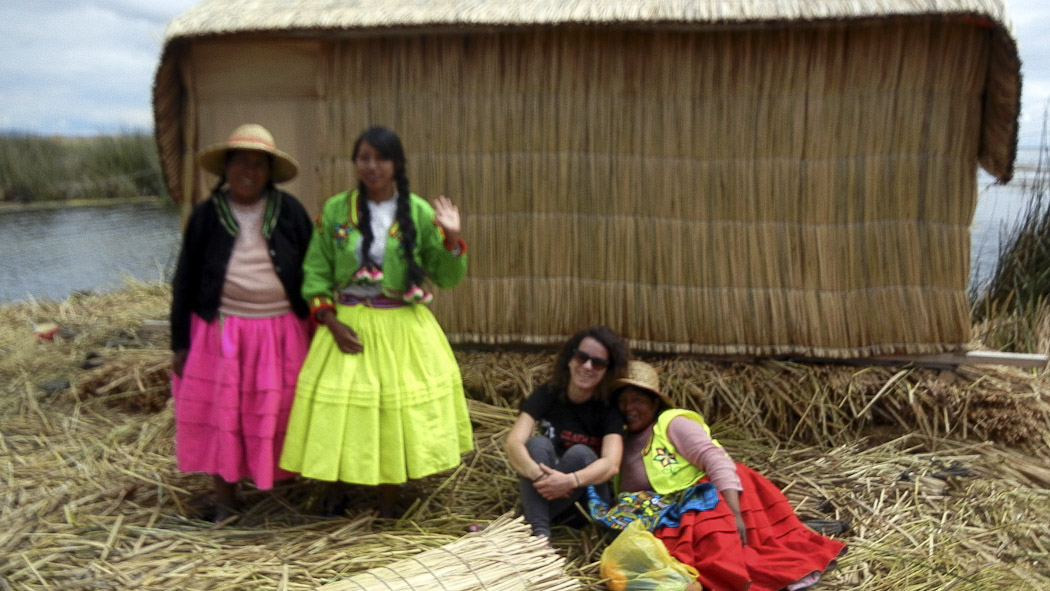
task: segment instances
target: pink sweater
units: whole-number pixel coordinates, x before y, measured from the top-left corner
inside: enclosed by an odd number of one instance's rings
[[[702,425],[685,417],[677,417],[670,422],[668,428],[668,438],[677,450],[680,456],[704,471],[717,490],[743,490],[733,461],[725,451],[714,443]],[[620,472],[620,490],[627,491],[652,490],[651,486],[643,465],[642,452],[651,439],[653,425],[643,431],[625,436],[623,455]]]
[[[266,318],[279,316],[291,312],[291,305],[270,257],[268,244],[262,233],[261,227],[266,200],[262,199],[251,205],[231,204],[231,210],[240,227],[228,265],[219,310],[221,314],[249,318]]]

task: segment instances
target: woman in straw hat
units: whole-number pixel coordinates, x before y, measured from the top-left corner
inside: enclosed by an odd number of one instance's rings
[[[622,446],[623,417],[608,401],[609,387],[626,366],[629,353],[622,339],[607,327],[594,326],[577,332],[564,343],[556,359],[552,376],[548,383],[536,389],[523,401],[520,412],[505,441],[505,450],[510,464],[520,477],[520,491],[524,518],[531,526],[533,535],[550,538],[552,520],[566,513],[585,493],[589,485],[605,485],[619,470]],[[598,486],[604,492],[608,497],[608,486]]]
[[[358,179],[357,187],[327,199],[316,225],[304,265],[303,293],[319,326],[300,375],[281,466],[321,481],[379,486],[379,516],[392,517],[401,484],[458,466],[462,454],[473,449],[473,438],[459,369],[444,332],[427,306],[432,297],[424,282],[449,289],[464,278],[468,261],[457,207],[443,195],[430,204],[409,190],[405,153],[399,137],[387,127],[370,127],[354,143],[352,157]],[[338,485],[330,488],[326,510],[335,513],[346,508]]]
[[[662,496],[698,489],[697,483],[710,482],[718,492],[715,507],[666,512],[674,519],[660,519],[653,531],[676,559],[697,569],[703,588],[718,591],[799,589],[814,585],[846,547],[843,543],[817,534],[803,525],[780,490],[754,470],[733,461],[711,434],[708,426],[697,412],[675,408],[668,396],[660,390],[657,370],[642,361],[631,361],[626,374],[615,386],[614,399],[624,415],[627,427],[619,482],[622,491],[654,491]]]
[[[208,199],[196,206],[188,222],[174,278],[171,314],[177,459],[180,470],[212,473],[215,487],[215,521],[231,517],[236,503],[236,482],[249,477],[258,489],[269,489],[279,480],[294,476],[277,465],[294,393],[294,384],[312,333],[306,302],[301,297],[302,263],[309,242],[312,222],[298,199],[274,186],[294,178],[299,167],[293,158],[276,148],[271,133],[259,124],[247,124],[237,127],[226,141],[209,147],[197,156],[201,167],[220,177]]]

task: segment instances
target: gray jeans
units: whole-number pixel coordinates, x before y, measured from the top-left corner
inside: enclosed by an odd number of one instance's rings
[[[530,480],[521,477],[519,485],[524,517],[531,526],[533,535],[550,536],[551,521],[573,507],[575,502],[580,501],[586,506],[586,487],[576,488],[570,497],[548,501],[537,492]],[[526,448],[533,460],[565,473],[575,472],[596,461],[598,457],[594,450],[587,445],[579,444],[570,447],[560,459],[556,455],[552,440],[542,436],[533,436],[526,443]],[[608,502],[611,496],[608,483],[594,486],[599,495]]]

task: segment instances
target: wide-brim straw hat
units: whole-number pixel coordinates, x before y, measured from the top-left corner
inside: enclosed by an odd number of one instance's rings
[[[226,141],[212,145],[199,153],[198,162],[204,169],[218,176],[224,173],[227,153],[232,150],[251,150],[263,152],[271,155],[273,163],[271,177],[274,184],[289,181],[297,175],[299,166],[296,160],[286,153],[276,148],[275,142],[272,135],[266,128],[258,124],[250,123],[241,125],[234,130]]]
[[[634,386],[650,392],[657,396],[667,409],[675,407],[669,396],[662,392],[660,388],[658,372],[650,364],[636,360],[630,360],[624,376],[614,381],[612,389],[615,395],[626,386]]]

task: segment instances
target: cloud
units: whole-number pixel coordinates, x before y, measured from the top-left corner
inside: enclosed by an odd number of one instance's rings
[[[1050,4],[1045,0],[1013,0],[1006,3],[1008,17],[1013,25],[1014,34],[1022,63],[1022,98],[1021,113],[1019,117],[1019,146],[1023,148],[1038,146],[1041,139],[1043,123],[1046,113],[1047,104],[1050,99],[1050,37],[1046,33],[1050,28]]]
[[[1033,22],[1043,22],[1050,17],[1050,6],[1043,0],[1004,0],[1008,17],[1015,27]]]
[[[15,130],[49,134],[83,135],[152,127],[151,88],[167,22],[195,5],[195,0],[0,0],[0,123],[0,130]],[[1022,61],[1023,87],[1020,140],[1022,146],[1039,143],[1046,104],[1050,97],[1050,24],[1050,3],[1045,0],[1008,0],[1006,12],[1013,26]]]
[[[3,2],[0,6],[0,76],[5,82],[0,97],[0,129],[67,135],[80,135],[152,128],[151,94],[152,80],[163,42],[163,28],[169,20],[193,4],[193,0],[154,2],[147,0],[100,0],[89,2],[58,0],[44,4],[33,2]]]

